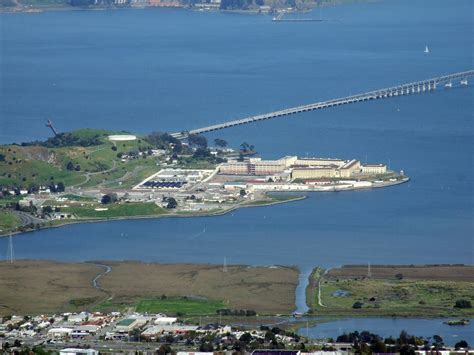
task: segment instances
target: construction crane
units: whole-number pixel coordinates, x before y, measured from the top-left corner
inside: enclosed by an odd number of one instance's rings
[[[59,135],[58,134],[54,126],[53,125],[52,121],[49,118],[47,121],[46,127],[49,127],[51,129],[55,136]]]

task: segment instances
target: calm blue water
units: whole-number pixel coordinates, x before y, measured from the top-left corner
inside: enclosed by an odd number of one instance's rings
[[[450,326],[443,323],[447,319],[422,319],[400,318],[383,319],[381,318],[352,318],[347,319],[318,324],[317,326],[306,328],[302,328],[299,333],[304,336],[308,335],[313,338],[322,339],[331,337],[335,339],[340,335],[358,330],[359,331],[366,330],[372,333],[380,335],[386,338],[391,336],[398,337],[400,332],[404,330],[413,335],[421,336],[427,339],[436,335],[441,335],[445,344],[449,346],[453,346],[461,340],[467,341],[471,346],[474,342],[474,325],[471,323],[465,326]]]
[[[473,3],[469,0],[388,0],[375,3],[324,8],[324,23],[271,23],[267,16],[164,10],[83,11],[30,14],[0,14],[0,97],[0,143],[46,138],[50,133],[43,123],[50,116],[60,131],[83,127],[121,129],[144,133],[154,130],[176,131],[276,109],[369,90],[473,68]],[[413,180],[408,184],[380,190],[311,195],[307,200],[286,205],[241,210],[222,217],[209,218],[124,221],[73,226],[30,233],[14,238],[17,258],[42,258],[66,260],[127,259],[172,262],[222,262],[225,255],[229,263],[298,265],[303,281],[313,266],[331,267],[349,263],[473,263],[474,210],[473,205],[473,86],[465,88],[330,109],[222,131],[207,138],[223,137],[237,147],[243,140],[255,145],[264,157],[277,157],[288,154],[353,158],[371,162],[385,162],[397,170],[403,169]],[[298,308],[304,310],[303,283],[298,291]],[[0,250],[6,250],[6,240],[0,240]],[[426,44],[431,48],[429,56],[423,53]],[[206,233],[194,238],[205,227]]]

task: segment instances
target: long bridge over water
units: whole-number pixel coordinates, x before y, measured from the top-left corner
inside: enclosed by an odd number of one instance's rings
[[[184,139],[191,135],[196,135],[232,127],[285,116],[327,108],[371,100],[384,99],[393,97],[431,92],[441,86],[446,88],[450,88],[457,83],[464,85],[468,85],[468,78],[474,76],[474,69],[468,71],[460,72],[424,80],[382,89],[345,97],[319,102],[309,104],[257,115],[190,130],[170,134],[175,138]]]

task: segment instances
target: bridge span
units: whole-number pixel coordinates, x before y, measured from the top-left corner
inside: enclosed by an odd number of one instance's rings
[[[424,80],[382,89],[359,94],[295,107],[253,116],[221,123],[209,126],[170,134],[175,138],[184,139],[191,135],[195,135],[260,121],[305,112],[365,101],[382,99],[399,96],[423,93],[432,91],[443,85],[446,88],[450,88],[458,82],[462,85],[468,85],[468,78],[474,76],[474,69],[468,71],[460,72]]]

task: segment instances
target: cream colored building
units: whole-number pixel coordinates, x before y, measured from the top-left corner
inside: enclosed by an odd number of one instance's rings
[[[374,174],[382,174],[386,172],[386,166],[382,164],[361,166],[360,161],[356,160],[347,160],[327,158],[299,158],[295,156],[287,156],[277,160],[263,160],[260,158],[249,158],[242,162],[238,161],[230,161],[220,166],[220,174],[247,175],[254,175],[261,176],[276,175],[291,170],[291,179],[309,179],[332,178],[350,178],[359,173]]]
[[[331,164],[299,165],[294,165],[292,172],[292,179],[307,179],[330,178],[347,178],[352,176],[355,174],[360,173],[361,168],[358,160],[343,161],[343,164],[333,159],[329,160],[319,159],[307,159],[306,163],[312,162],[312,163],[332,161],[336,161],[338,164]]]
[[[387,171],[387,166],[384,164],[369,164],[365,165],[362,165],[361,168],[361,172],[364,174],[372,174],[376,175],[379,174],[385,174]]]
[[[345,178],[350,177],[357,173],[360,173],[361,169],[360,161],[356,160],[351,160],[339,168],[339,177]]]
[[[296,166],[293,168],[291,177],[294,181],[294,179],[310,179],[327,178],[331,178],[338,177],[338,173],[337,166],[327,165],[323,165],[321,166]]]
[[[294,164],[294,165],[307,166],[319,166],[330,165],[334,165],[339,167],[344,165],[347,162],[341,159],[325,158],[302,158],[298,157],[298,158]]]
[[[238,161],[230,161],[226,164],[222,164],[219,170],[220,174],[247,175],[269,175],[278,174],[283,172],[296,162],[297,158],[296,156],[287,156],[277,160],[263,160],[260,158],[251,158],[247,159],[242,162]]]
[[[249,171],[248,162],[239,162],[235,161],[237,162],[231,162],[224,164],[222,164],[218,171],[222,174],[243,175],[247,175]]]

